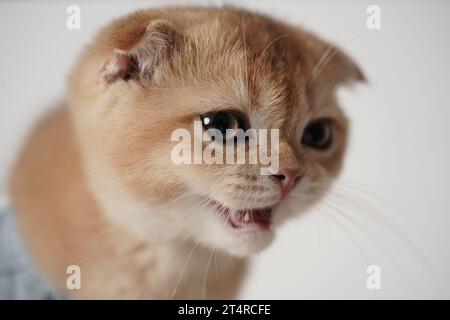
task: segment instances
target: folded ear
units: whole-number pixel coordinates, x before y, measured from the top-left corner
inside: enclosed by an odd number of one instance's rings
[[[337,47],[326,43],[320,40],[314,36],[310,36],[309,41],[306,41],[306,47],[313,66],[309,81],[309,85],[323,87],[319,90],[327,89],[330,90],[335,88],[340,85],[350,84],[356,82],[365,82],[366,80],[364,75],[354,61]]]
[[[172,24],[164,20],[159,19],[149,22],[143,30],[133,30],[132,36],[138,34],[137,41],[128,48],[114,48],[111,58],[105,62],[100,72],[100,77],[105,83],[109,84],[119,80],[125,80],[144,77],[151,80],[156,68],[163,62],[169,58],[176,44],[180,37],[180,35]],[[126,32],[120,35],[115,34],[114,37],[128,37]],[[122,41],[116,41],[118,44]],[[126,43],[126,40],[121,42]]]
[[[313,72],[313,78],[320,79],[336,86],[360,81],[365,82],[366,81],[365,76],[353,60],[339,49],[333,46],[329,46],[320,55],[316,55],[316,63]]]

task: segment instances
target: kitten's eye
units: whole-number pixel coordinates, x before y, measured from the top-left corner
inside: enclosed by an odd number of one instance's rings
[[[215,129],[220,131],[225,139],[226,137],[227,129],[232,130],[243,129],[243,121],[231,112],[219,111],[220,112],[208,113],[201,115],[201,119],[203,126],[205,130],[211,129]]]
[[[320,150],[324,150],[328,148],[331,144],[332,138],[332,130],[330,121],[324,120],[318,120],[309,124],[304,131],[302,139],[302,143],[312,148]]]

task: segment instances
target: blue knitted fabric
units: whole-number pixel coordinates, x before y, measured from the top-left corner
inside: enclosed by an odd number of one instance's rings
[[[4,210],[0,210],[0,299],[64,299],[63,295],[52,288],[49,282],[38,271],[31,260],[17,230],[13,213],[8,209]]]

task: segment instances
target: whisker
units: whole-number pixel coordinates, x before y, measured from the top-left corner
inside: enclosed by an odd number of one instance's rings
[[[174,288],[170,297],[170,299],[173,299],[175,296],[179,288],[179,286],[181,283],[183,277],[187,268],[189,262],[194,252],[200,243],[201,242],[196,242],[193,246],[189,253],[183,266],[179,277]]]
[[[205,300],[206,298],[206,290],[208,274],[210,265],[214,251],[211,251],[211,253],[209,257],[208,261],[206,265],[206,270],[204,274],[203,281],[202,299]]]
[[[336,218],[340,215],[328,215],[336,224],[338,226],[342,229],[347,236],[357,248],[366,261],[370,261],[369,257],[361,245],[355,237],[351,233],[349,228],[347,228],[344,224],[340,222],[338,218]],[[324,205],[329,208],[331,213],[336,213],[337,210],[326,202],[322,202],[322,205]]]

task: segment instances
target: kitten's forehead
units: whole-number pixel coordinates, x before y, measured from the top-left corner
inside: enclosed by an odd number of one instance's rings
[[[266,27],[267,22],[263,20],[265,25],[256,28],[247,24],[242,24],[232,27],[226,25],[216,26],[217,31],[201,34],[202,40],[196,42],[203,54],[201,73],[208,75],[210,83],[228,103],[246,113],[249,117],[253,127],[289,128],[290,123],[297,123],[302,112],[306,112],[306,96],[304,96],[305,86],[309,67],[296,44],[297,39],[292,35],[275,33],[272,29],[270,33]],[[226,32],[223,28],[232,28]],[[215,45],[211,46],[211,41],[215,41]]]
[[[330,46],[313,35],[267,17],[235,10],[215,10],[199,13],[192,18],[186,20],[181,29],[184,35],[170,63],[169,70],[162,71],[162,77],[176,80],[175,85],[170,88],[193,88],[192,93],[198,92],[197,98],[206,101],[202,110],[206,112],[215,109],[238,109],[248,117],[252,128],[280,128],[285,134],[292,134],[302,121],[306,122],[318,114],[324,105],[334,106],[334,91],[337,84],[361,77],[359,70],[348,58],[337,50],[329,50]],[[321,71],[319,77],[315,69],[319,66]]]

